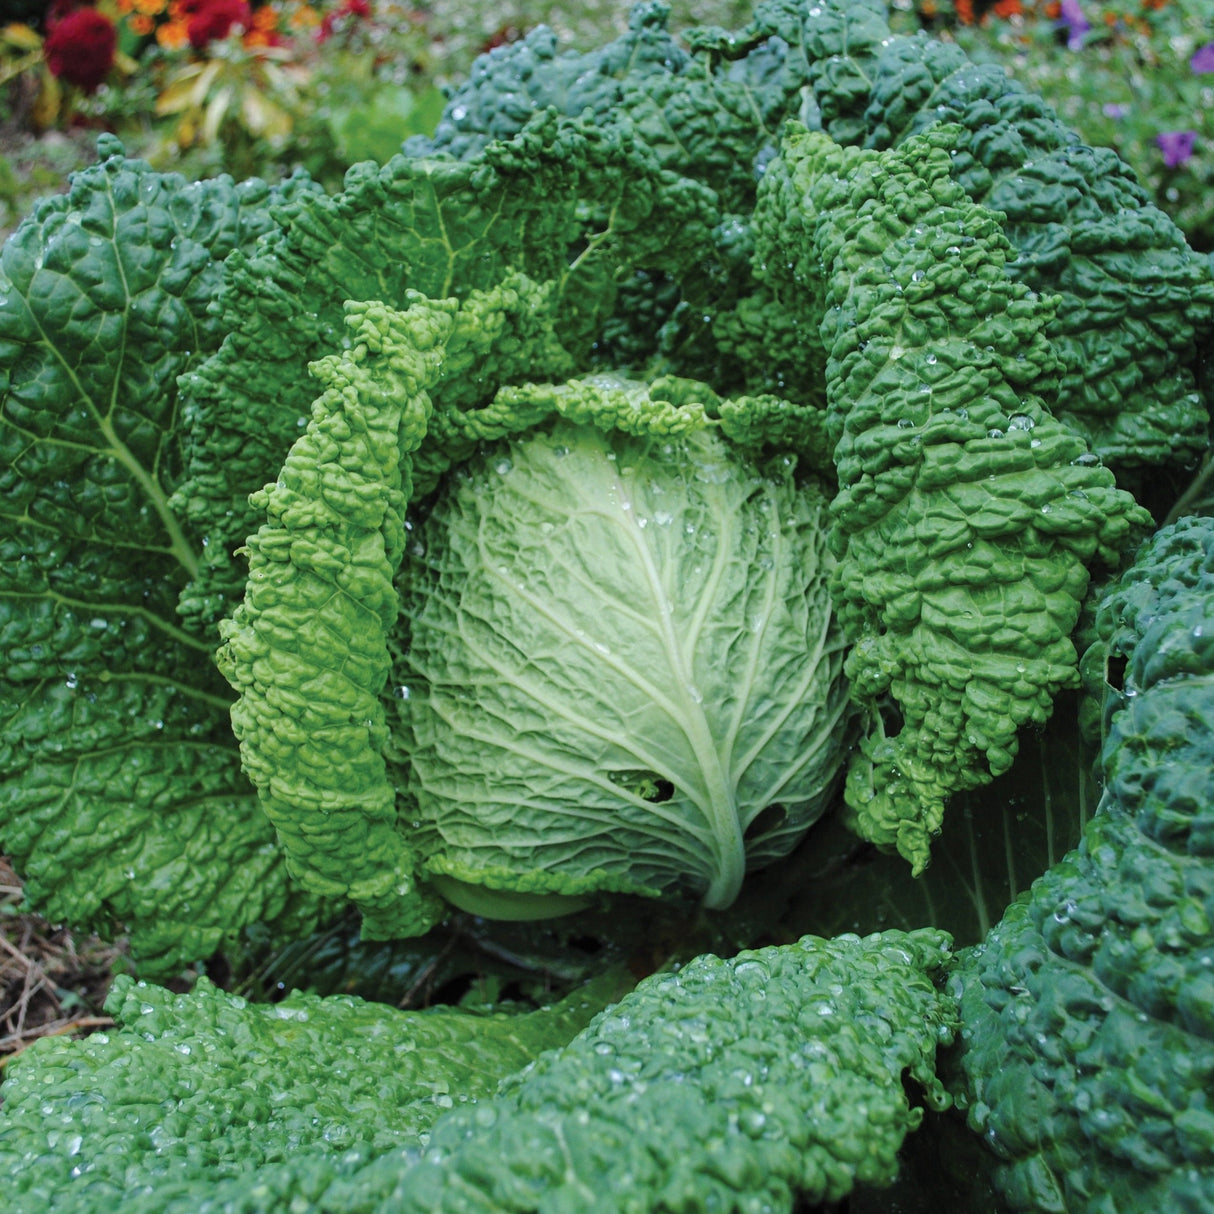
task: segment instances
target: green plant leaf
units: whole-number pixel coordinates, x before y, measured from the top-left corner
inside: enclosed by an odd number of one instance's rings
[[[126,159],[111,138],[103,161],[75,176],[70,193],[41,202],[0,253],[0,777],[0,840],[24,878],[28,902],[54,920],[130,931],[133,954],[147,972],[165,972],[212,953],[228,933],[257,918],[315,918],[316,906],[294,891],[240,765],[227,720],[230,697],[211,661],[215,636],[186,626],[177,616],[177,592],[198,572],[202,542],[169,502],[182,468],[182,415],[175,379],[219,340],[209,309],[224,256],[265,229],[273,195],[263,183],[187,182]]]

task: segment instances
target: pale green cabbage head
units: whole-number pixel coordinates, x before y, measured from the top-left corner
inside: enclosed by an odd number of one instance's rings
[[[485,913],[555,914],[591,891],[689,895],[716,909],[734,901],[746,871],[786,855],[824,810],[849,740],[842,642],[831,613],[825,501],[815,486],[798,483],[792,459],[774,460],[760,472],[707,427],[677,436],[632,437],[564,421],[497,447],[455,473],[415,536],[401,579],[408,646],[396,656],[393,676],[402,745],[397,772],[415,812],[413,838],[429,875],[447,898]],[[485,889],[511,893],[485,901]]]

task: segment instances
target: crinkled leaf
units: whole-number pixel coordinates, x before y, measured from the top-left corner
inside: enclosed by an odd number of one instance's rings
[[[655,975],[598,1017],[564,1049],[551,1051],[504,1083],[498,1095],[436,1121],[424,1150],[352,1151],[341,1158],[306,1151],[278,1168],[261,1170],[256,1183],[233,1181],[153,1207],[165,1214],[220,1211],[342,1210],[401,1214],[413,1210],[561,1211],[682,1209],[779,1210],[840,1200],[859,1185],[886,1186],[898,1171],[898,1148],[930,1108],[948,1103],[934,1073],[936,1050],[954,1035],[955,1010],[936,985],[949,956],[944,933],[921,931],[827,941],[808,937],[797,943],[742,953],[730,960],[704,955],[674,973]]]
[[[619,975],[609,975],[573,993],[560,1004],[525,1014],[475,1013],[451,1008],[406,1012],[343,994],[324,998],[296,991],[274,1005],[251,1004],[202,979],[184,996],[124,977],[116,980],[106,1005],[120,1027],[79,1041],[42,1039],[10,1067],[0,1117],[0,1168],[6,1177],[5,1208],[15,1214],[139,1207],[164,1210],[185,1193],[195,1202],[227,1178],[244,1177],[256,1190],[259,1171],[304,1152],[321,1159],[362,1152],[379,1155],[401,1146],[416,1147],[434,1121],[455,1105],[488,1096],[501,1078],[571,1038],[621,989]]]
[[[1061,297],[1045,331],[1062,364],[1054,411],[1086,438],[1102,459],[1120,470],[1184,460],[1204,448],[1208,414],[1194,379],[1199,341],[1214,328],[1214,283],[1204,259],[1190,251],[1179,228],[1158,209],[1114,151],[1084,147],[1045,102],[993,64],[975,65],[955,45],[921,37],[890,37],[880,3],[857,4],[854,0],[815,0],[809,11],[801,0],[775,0],[758,5],[747,43],[803,25],[800,37],[811,52],[809,75],[824,129],[837,143],[889,149],[941,122],[956,124],[961,133],[952,162],[952,174],[973,200],[1004,216],[1003,228],[1016,254],[1007,263],[1007,274],[1037,292]]]
[[[920,870],[951,793],[980,785],[1011,767],[1019,727],[1048,720],[1056,692],[1078,682],[1073,632],[1094,558],[1115,565],[1137,529],[1151,521],[1076,434],[1047,411],[1058,365],[1045,333],[1052,305],[1004,273],[1011,252],[995,216],[970,201],[949,173],[956,128],[935,127],[891,153],[857,153],[813,132],[790,133],[785,148],[803,217],[789,233],[810,232],[827,280],[820,336],[827,350],[828,421],[839,479],[832,540],[840,559],[835,584],[840,621],[854,646],[846,662],[854,699],[869,706],[869,728],[848,773],[847,798],[863,837],[898,850]]]
[[[1158,533],[1142,549],[1134,566],[1103,600],[1095,618],[1098,638],[1086,666],[1104,683],[1107,731],[1102,757],[1106,792],[1081,844],[1016,902],[983,943],[961,954],[955,980],[963,1026],[955,1088],[968,1108],[969,1122],[1002,1161],[996,1175],[1014,1209],[1135,1212],[1168,1209],[1198,1214],[1214,1203],[1214,1120],[1208,1103],[1214,1075],[1214,713],[1210,691],[1214,668],[1214,522],[1188,518]]]
[[[210,663],[214,637],[183,625],[176,614],[177,593],[198,570],[202,543],[169,503],[182,466],[183,419],[175,379],[219,340],[209,309],[225,256],[269,227],[268,206],[305,186],[273,192],[259,182],[234,187],[226,178],[192,185],[124,157],[113,139],[101,142],[105,160],[75,176],[69,194],[41,202],[0,253],[0,712],[5,724],[0,746],[0,840],[23,875],[29,903],[55,920],[129,929],[135,955],[150,973],[208,955],[242,923],[312,910],[293,893],[240,764],[227,721],[230,695]]]

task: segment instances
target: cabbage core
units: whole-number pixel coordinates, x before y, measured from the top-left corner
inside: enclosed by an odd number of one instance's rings
[[[634,437],[564,422],[495,448],[454,476],[420,528],[401,580],[405,629],[392,680],[404,746],[398,775],[416,818],[413,836],[427,871],[497,890],[575,895],[596,891],[691,895],[715,909],[733,902],[747,870],[785,855],[825,809],[848,739],[842,641],[831,616],[825,502],[815,487],[798,485],[790,459],[760,472],[706,426],[685,435]]]

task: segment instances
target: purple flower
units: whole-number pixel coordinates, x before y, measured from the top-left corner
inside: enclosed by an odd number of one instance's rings
[[[1102,111],[1105,116],[1112,119],[1119,120],[1126,117],[1130,111],[1127,105],[1119,103],[1107,103],[1102,106]]]
[[[1067,48],[1072,51],[1077,51],[1082,48],[1084,35],[1090,30],[1091,26],[1084,16],[1079,0],[1061,0],[1060,24],[1068,28]]]
[[[1170,168],[1176,168],[1186,163],[1193,154],[1198,132],[1191,130],[1160,132],[1155,141],[1162,152],[1165,165]]]
[[[1190,61],[1191,70],[1196,74],[1214,72],[1214,41],[1204,45],[1195,52]]]

